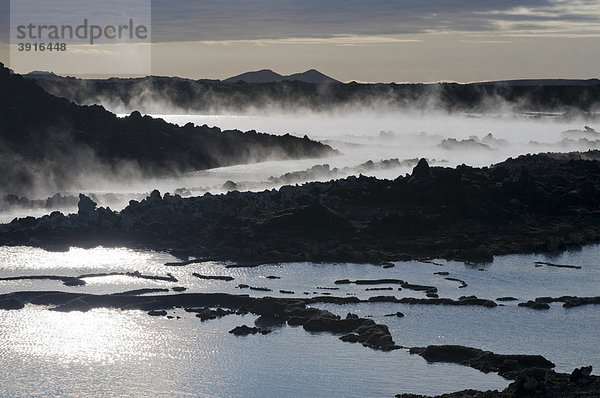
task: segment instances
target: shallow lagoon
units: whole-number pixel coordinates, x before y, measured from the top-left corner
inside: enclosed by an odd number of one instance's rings
[[[300,327],[281,326],[266,336],[235,337],[226,332],[240,324],[252,325],[257,317],[231,315],[221,319],[203,322],[182,310],[170,311],[182,319],[151,318],[143,312],[98,309],[85,313],[54,313],[43,307],[29,306],[19,311],[0,311],[0,355],[2,359],[1,383],[7,395],[28,396],[64,395],[247,396],[389,396],[402,392],[435,394],[465,389],[503,389],[509,382],[494,374],[487,375],[470,368],[448,364],[431,364],[402,350],[385,353],[342,342],[329,333],[307,333]],[[491,299],[510,295],[520,299],[495,308],[434,306],[381,303],[365,303],[346,305],[318,304],[322,308],[344,315],[349,312],[373,317],[376,322],[388,325],[396,343],[407,347],[435,344],[461,344],[504,353],[540,353],[557,364],[557,371],[569,372],[575,367],[590,364],[599,369],[600,349],[597,344],[600,316],[595,305],[566,309],[555,302],[547,312],[518,307],[516,303],[542,296],[600,296],[600,245],[556,255],[513,255],[497,257],[492,264],[474,266],[441,260],[435,263],[399,262],[389,269],[366,264],[276,264],[250,268],[226,268],[226,264],[207,262],[172,268],[163,264],[179,260],[169,254],[125,249],[71,249],[61,254],[28,247],[0,247],[0,276],[41,275],[77,276],[82,274],[139,271],[146,275],[173,275],[179,282],[154,281],[127,276],[87,277],[85,287],[66,287],[59,281],[0,281],[0,291],[55,290],[103,294],[143,288],[188,287],[188,291],[281,296],[280,289],[294,291],[296,297],[308,297],[330,293],[337,296],[355,295],[363,299],[376,295],[424,297],[423,293],[398,289],[397,285],[380,285],[394,290],[366,291],[370,286],[334,284],[337,279],[399,278],[412,283],[437,286],[441,297],[457,298],[466,294]],[[580,265],[582,269],[535,267],[535,261]],[[234,281],[205,280],[195,277],[191,273],[234,276]],[[469,284],[466,288],[433,273],[442,271]],[[240,284],[271,288],[271,293],[236,288]],[[405,313],[405,318],[383,316],[398,311]]]

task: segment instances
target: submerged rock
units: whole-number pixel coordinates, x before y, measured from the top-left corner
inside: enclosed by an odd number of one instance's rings
[[[209,275],[204,275],[196,273],[191,274],[196,277],[201,279],[212,280],[231,281],[235,279],[234,277],[229,276]]]
[[[396,317],[400,318],[405,316],[404,314],[400,312],[395,312],[397,313],[386,314],[383,316],[390,317]]]
[[[197,318],[200,318],[201,321],[211,320],[223,317],[227,315],[234,314],[236,313],[236,311],[228,310],[218,307],[214,310],[207,307],[203,307],[201,308],[185,308],[185,312],[195,313]]]
[[[167,311],[163,310],[152,310],[148,312],[148,315],[153,316],[167,316]]]
[[[526,307],[537,310],[545,310],[550,309],[550,308],[549,304],[542,302],[529,301],[525,303],[519,303],[518,306],[521,307]]]
[[[267,329],[264,329],[256,327],[249,327],[245,325],[241,325],[243,326],[238,326],[228,332],[237,336],[243,336],[251,334],[263,334],[263,335],[271,333],[271,330]]]
[[[504,297],[501,297],[496,299],[496,301],[517,301],[518,299],[514,297],[508,296]]]

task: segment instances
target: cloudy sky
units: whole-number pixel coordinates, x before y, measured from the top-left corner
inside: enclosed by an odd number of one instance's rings
[[[152,74],[175,75],[194,78],[224,78],[250,70],[268,68],[284,74],[315,68],[340,80],[391,82],[472,81],[523,78],[583,78],[600,77],[600,1],[528,0],[521,1],[461,0],[326,0],[153,0],[152,5]],[[0,0],[3,7],[0,22],[0,41],[6,43],[10,24],[7,0]],[[6,44],[0,46],[0,61],[8,62],[8,50]]]

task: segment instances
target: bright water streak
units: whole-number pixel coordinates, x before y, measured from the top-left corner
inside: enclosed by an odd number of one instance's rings
[[[355,344],[343,343],[328,333],[307,333],[300,327],[283,327],[266,336],[235,337],[226,332],[236,325],[253,325],[256,316],[235,316],[204,322],[180,310],[170,312],[181,319],[153,318],[142,312],[98,309],[85,313],[55,313],[42,307],[28,306],[21,311],[0,311],[0,383],[5,394],[12,396],[151,395],[160,396],[390,396],[402,392],[436,394],[468,388],[485,389],[503,389],[508,382],[493,374],[485,375],[470,368],[447,364],[431,365],[403,350],[386,353],[371,350]],[[77,276],[86,273],[139,271],[146,275],[174,275],[179,282],[152,281],[126,276],[86,278],[87,286],[66,288],[60,281],[1,281],[0,291],[57,290],[104,294],[149,287],[170,289],[175,286],[186,286],[189,292],[225,292],[241,294],[305,297],[329,293],[339,296],[354,295],[364,299],[375,295],[423,297],[422,293],[396,289],[398,285],[388,285],[393,291],[366,291],[367,286],[334,284],[337,279],[399,278],[414,283],[438,286],[441,298],[469,295],[492,299],[513,295],[520,302],[538,297],[567,295],[600,296],[600,246],[589,246],[583,249],[555,256],[535,255],[498,256],[492,264],[478,267],[439,260],[440,265],[412,262],[399,262],[389,269],[363,264],[277,264],[252,268],[226,268],[223,264],[210,262],[167,268],[163,263],[177,260],[168,254],[120,249],[73,249],[65,253],[52,253],[32,248],[0,248],[0,276],[37,275]],[[556,302],[549,311],[539,311],[518,307],[514,301],[495,308],[469,307],[423,306],[382,303],[318,306],[343,315],[351,311],[388,325],[396,343],[406,346],[423,346],[431,344],[461,344],[499,352],[541,354],[556,363],[558,371],[569,372],[575,367],[590,364],[600,369],[600,349],[597,344],[600,317],[595,305],[566,309]],[[535,261],[580,265],[582,270],[534,266]],[[231,275],[236,279],[230,282],[198,279],[192,272],[211,275]],[[433,272],[445,271],[469,284],[465,289]],[[271,288],[271,292],[257,292],[236,288],[240,283]],[[398,311],[405,313],[405,318],[384,317]],[[279,294],[280,289],[295,291],[293,296]],[[336,288],[341,290],[325,290],[321,287]]]

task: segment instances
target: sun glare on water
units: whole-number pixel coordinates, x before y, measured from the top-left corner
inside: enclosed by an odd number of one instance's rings
[[[152,350],[147,350],[149,341],[161,341],[160,333],[144,326],[147,316],[143,312],[131,311],[124,312],[105,309],[95,309],[88,312],[74,312],[66,313],[50,311],[44,308],[28,307],[21,311],[26,311],[28,320],[23,323],[23,316],[16,317],[14,312],[0,311],[0,331],[2,351],[10,351],[19,356],[65,364],[74,363],[91,363],[108,364],[118,361],[135,359],[140,360],[152,357]]]
[[[0,247],[0,267],[6,270],[45,270],[60,269],[87,272],[86,270],[101,270],[114,269],[121,266],[132,270],[137,266],[147,267],[153,260],[158,263],[169,261],[171,256],[162,253],[136,251],[124,248],[107,248],[99,247],[91,249],[85,249],[72,247],[66,252],[50,252],[43,249],[27,247],[5,247]]]

